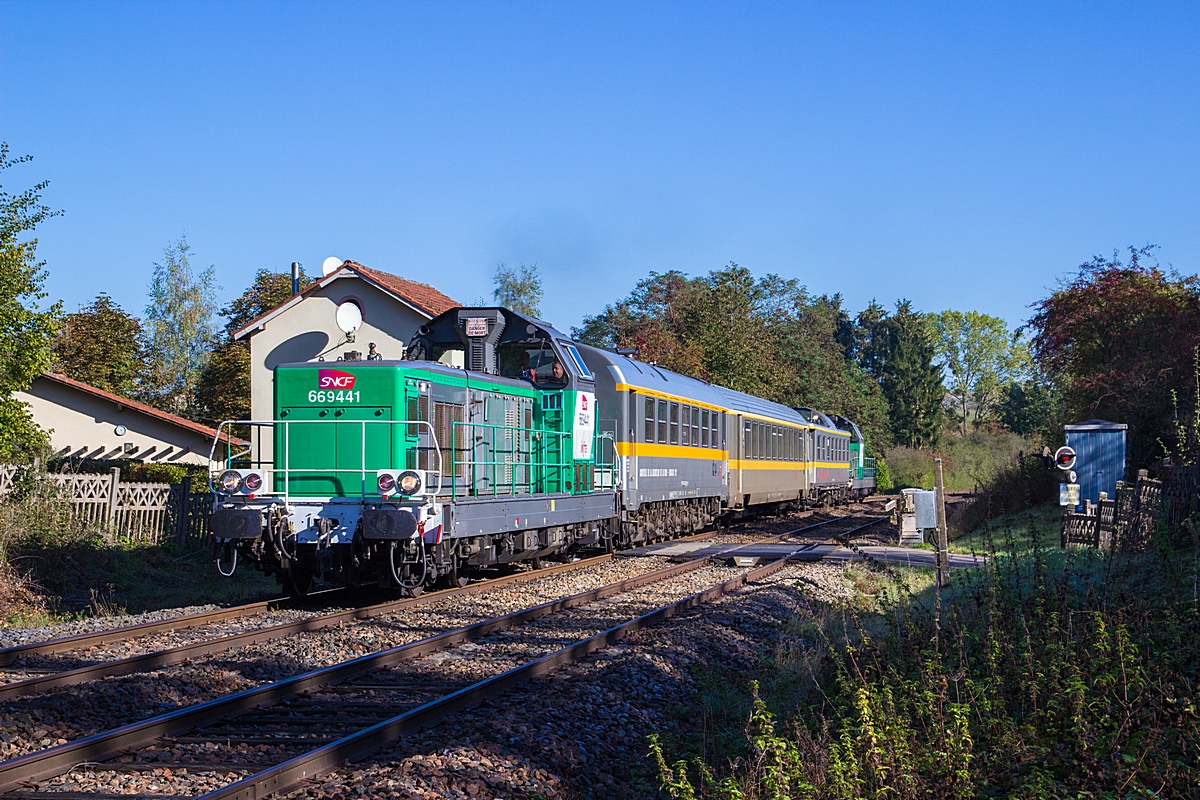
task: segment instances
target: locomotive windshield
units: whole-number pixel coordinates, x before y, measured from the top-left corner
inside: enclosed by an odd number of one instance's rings
[[[504,377],[528,380],[540,385],[555,386],[562,386],[566,384],[566,375],[556,353],[546,340],[502,343],[497,350],[500,374]]]

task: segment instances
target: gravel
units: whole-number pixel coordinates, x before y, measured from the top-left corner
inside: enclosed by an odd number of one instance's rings
[[[327,700],[369,702],[392,713],[399,711],[389,692],[381,693],[376,687],[381,681],[402,687],[401,696],[410,696],[409,687],[433,684],[468,684],[511,668],[670,602],[699,591],[739,573],[737,569],[706,565],[695,570],[591,604],[535,620],[517,628],[507,630],[372,674],[367,679],[371,685],[356,691],[352,683],[314,693],[307,701]],[[240,722],[210,726],[208,732],[216,741],[172,743],[139,752],[138,761],[160,761],[173,770],[169,776],[163,771],[126,772],[79,770],[51,782],[44,788],[77,791],[163,792],[193,794],[211,789],[214,781],[237,779],[227,765],[244,762],[262,768],[303,750],[296,747],[282,746],[226,745],[225,735],[236,735]],[[514,763],[511,774],[518,782],[539,773]],[[204,770],[205,760],[222,762],[225,771]],[[271,726],[259,724],[254,735],[271,736]],[[315,729],[312,735],[329,734],[328,726]],[[179,762],[189,762],[183,773],[178,769]],[[345,733],[362,725],[349,725]]]
[[[553,599],[602,586],[662,567],[661,558],[633,558],[610,561],[593,567],[536,578],[473,595],[437,601],[392,615],[353,622],[339,627],[304,633],[232,650],[153,672],[125,675],[62,688],[8,702],[0,714],[0,757],[8,758],[172,710],[419,639]]]
[[[13,628],[0,630],[0,649],[36,642],[46,641],[75,635],[100,632],[144,623],[168,620],[184,616],[218,610],[219,606],[212,604],[165,609],[140,614],[85,618],[36,628]]]
[[[440,601],[392,615],[234,650],[203,660],[150,673],[112,678],[11,702],[0,716],[0,756],[7,758],[295,674],[415,640],[439,632],[644,573],[664,565],[662,559],[627,557],[583,570],[538,578],[471,596]],[[533,685],[550,693],[521,689],[466,719],[446,723],[428,734],[440,747],[424,747],[425,738],[406,742],[392,760],[365,767],[362,776],[386,795],[491,797],[550,796],[579,792],[579,777],[606,747],[588,741],[594,719],[575,732],[571,722],[549,737],[539,734],[546,719],[570,719],[570,707],[599,707],[599,719],[608,700],[595,704],[588,676],[580,687],[571,683],[595,669],[597,685],[613,685],[611,678],[664,655],[627,657],[627,653],[644,649],[624,644]],[[707,566],[674,579],[492,636],[463,650],[406,663],[399,668],[411,675],[430,674],[461,681],[477,680],[489,669],[508,668],[669,601],[711,585],[738,571]],[[198,743],[160,748],[163,759],[220,762],[212,770],[196,766],[140,772],[70,773],[45,788],[66,789],[85,785],[113,793],[152,792],[194,794],[237,779],[224,765],[237,762],[275,763],[291,754],[293,749],[271,745],[212,748]],[[755,598],[768,589],[782,596],[834,602],[850,593],[840,578],[841,566],[808,564],[789,567],[764,585],[741,592]],[[688,649],[725,658],[724,639],[708,629],[696,641],[676,642],[662,666],[684,659]],[[713,536],[720,541],[748,541],[799,527],[805,519],[788,518],[755,525],[755,532],[724,532]],[[699,624],[730,603],[727,599],[655,631],[675,631]],[[622,743],[609,753],[628,755],[630,736],[652,729],[639,724],[613,732]],[[551,742],[574,736],[574,744],[532,747],[532,740]],[[144,644],[113,646],[104,657],[120,657],[121,648],[154,647]],[[638,703],[624,690],[610,693],[622,703]],[[596,785],[615,786],[625,778],[610,777]],[[231,624],[262,627],[244,618]],[[344,787],[346,776],[328,779]],[[671,696],[660,691],[640,699]],[[628,712],[624,723],[641,720]],[[70,635],[57,625],[54,636]],[[518,722],[523,712],[540,710]],[[639,758],[645,743],[634,746]],[[122,626],[136,618],[122,617]]]
[[[694,734],[700,688],[693,679],[697,668],[715,664],[748,671],[790,643],[782,630],[787,619],[809,612],[814,604],[844,601],[852,592],[842,578],[842,568],[823,564],[798,564],[734,595],[693,610],[665,624],[636,632],[618,645],[517,689],[473,711],[410,737],[358,766],[326,775],[288,797],[307,800],[364,796],[396,798],[662,798],[649,767],[647,737],[652,732],[680,735]],[[485,768],[484,763],[510,765],[504,770]]]

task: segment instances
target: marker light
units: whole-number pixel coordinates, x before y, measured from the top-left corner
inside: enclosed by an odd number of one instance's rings
[[[242,486],[242,476],[235,470],[227,470],[221,474],[218,482],[222,492],[230,495],[235,494],[241,490]]]
[[[246,475],[243,480],[244,490],[251,493],[258,491],[262,487],[263,481],[261,474],[255,472],[251,472]]]
[[[394,491],[396,482],[394,476],[389,473],[382,473],[378,475],[377,484],[379,491],[383,494],[389,494]]]
[[[409,470],[401,473],[398,477],[397,484],[401,493],[409,496],[417,494],[421,491],[422,485],[421,477],[417,472]]]

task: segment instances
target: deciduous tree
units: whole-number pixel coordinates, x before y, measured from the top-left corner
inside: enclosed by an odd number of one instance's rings
[[[190,248],[184,235],[179,240],[165,248],[163,262],[155,262],[145,321],[148,338],[148,359],[150,367],[147,383],[147,395],[156,405],[178,414],[188,415],[194,404],[194,393],[214,338],[213,317],[216,307],[215,271],[213,265],[197,272],[190,264]]]
[[[885,405],[877,383],[846,358],[841,332],[843,314],[839,297],[813,297],[795,281],[769,275],[760,280],[734,262],[724,268],[694,279],[676,271],[652,275],[639,283],[627,298],[586,319],[573,333],[578,340],[597,346],[635,348],[641,359],[681,373],[792,406],[807,405],[855,419],[873,447],[883,447],[890,439]]]
[[[50,365],[50,344],[56,334],[61,315],[61,303],[42,308],[40,302],[47,296],[43,289],[46,276],[45,262],[36,259],[37,239],[23,238],[43,221],[60,213],[42,204],[41,193],[49,183],[43,181],[17,194],[10,194],[0,186],[0,461],[28,460],[48,443],[47,436],[33,421],[25,404],[14,398],[13,393],[28,388],[32,380]],[[0,172],[22,163],[30,161],[32,157],[10,158],[7,141],[0,144]]]
[[[1193,348],[1200,343],[1200,279],[1161,269],[1154,258],[1154,246],[1128,248],[1127,264],[1116,251],[1111,258],[1097,256],[1080,266],[1077,275],[1061,282],[1053,294],[1034,305],[1035,313],[1029,324],[1033,353],[1041,367],[1059,383],[1063,391],[1064,415],[1072,422],[1098,417],[1128,424],[1128,460],[1131,466],[1145,466],[1164,454],[1159,440],[1173,436],[1175,411],[1170,393],[1176,389],[1185,403],[1193,383]]]
[[[252,285],[220,311],[226,322],[223,336],[208,357],[196,389],[194,417],[211,425],[226,420],[246,419],[250,416],[251,374],[250,350],[247,341],[234,339],[233,334],[251,320],[287,301],[292,295],[291,273],[261,269],[256,272]],[[301,268],[300,279],[300,291],[311,285],[313,281]]]
[[[141,381],[147,369],[140,321],[123,310],[106,293],[101,293],[93,302],[79,311],[66,316],[59,334],[53,345],[53,368],[67,376],[120,395],[132,397],[140,395]]]
[[[521,264],[518,268],[511,268],[501,261],[497,266],[494,278],[495,287],[493,294],[495,302],[501,306],[536,318],[540,316],[540,303],[543,297],[542,281],[536,264],[530,265]]]
[[[999,400],[1001,389],[1014,379],[1019,379],[1029,360],[1027,344],[1021,338],[1010,333],[1004,319],[973,311],[966,312],[947,310],[930,316],[936,331],[937,354],[949,377],[949,391],[955,398],[961,417],[961,435],[966,436],[970,418],[969,405],[974,402],[977,422],[988,418]]]

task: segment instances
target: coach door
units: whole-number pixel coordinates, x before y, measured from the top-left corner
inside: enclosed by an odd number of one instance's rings
[[[729,416],[726,416],[727,430],[731,429],[736,433],[732,436],[726,436],[731,452],[731,463],[737,463],[737,469],[730,471],[730,483],[731,505],[741,508],[744,504],[743,481],[745,461],[748,457],[746,449],[746,437],[743,432],[747,423],[740,414],[735,417],[735,425],[728,426]]]

